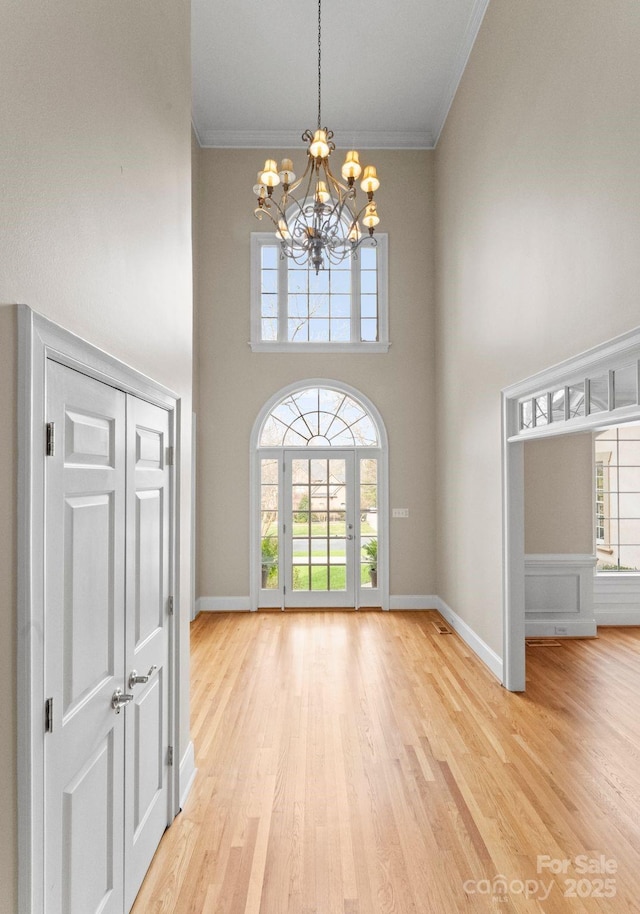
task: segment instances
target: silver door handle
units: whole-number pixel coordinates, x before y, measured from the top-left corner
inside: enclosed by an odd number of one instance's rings
[[[125,693],[123,694],[121,689],[116,689],[112,695],[111,706],[117,715],[119,714],[122,707],[134,699],[134,695]]]
[[[353,540],[354,538],[353,534],[348,534],[346,538],[348,540]]]
[[[157,665],[152,665],[149,670],[147,675],[138,675],[136,670],[133,670],[130,674],[128,684],[129,689],[133,689],[134,686],[138,684],[143,684],[149,681],[149,679],[157,669]]]

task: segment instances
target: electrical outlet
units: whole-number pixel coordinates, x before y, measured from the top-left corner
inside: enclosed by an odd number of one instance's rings
[[[409,514],[409,508],[392,508],[392,517],[397,518],[408,518]]]
[[[568,631],[567,627],[568,626],[558,625],[554,627],[554,633],[557,635],[567,635]]]

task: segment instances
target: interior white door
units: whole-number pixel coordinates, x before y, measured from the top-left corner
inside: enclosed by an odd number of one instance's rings
[[[47,375],[47,415],[54,428],[55,451],[46,461],[45,578],[45,684],[50,730],[45,736],[45,881],[47,914],[122,914],[129,911],[169,818],[169,664],[172,490],[168,453],[171,432],[168,412],[50,360]]]
[[[169,819],[168,798],[169,786],[169,710],[168,706],[170,599],[171,572],[170,561],[171,476],[167,458],[170,437],[169,412],[131,396],[127,396],[127,575],[126,652],[127,692],[135,698],[126,708],[125,821],[125,910],[129,911]]]
[[[355,607],[355,498],[354,455],[352,451],[341,452],[307,448],[303,451],[286,451],[284,457],[284,606],[289,607]]]
[[[123,903],[123,823],[125,714],[115,714],[111,698],[118,687],[124,692],[125,548],[125,473],[126,399],[123,393],[51,361],[47,377],[47,419],[54,423],[55,452],[46,461],[45,576],[45,699],[49,699],[49,731],[45,737],[45,893],[47,914],[121,914]]]

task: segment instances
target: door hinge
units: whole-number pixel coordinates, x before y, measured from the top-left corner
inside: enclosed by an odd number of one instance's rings
[[[168,749],[168,756],[167,754],[168,761],[168,765],[173,767],[174,751],[173,746],[169,746]]]
[[[169,467],[174,465],[174,446],[169,446],[166,450],[166,463]]]
[[[173,596],[169,596],[168,599],[168,611],[169,615],[173,615],[174,613],[174,600]]]
[[[52,733],[53,731],[53,696],[45,701],[45,732]]]
[[[286,525],[287,524],[283,523],[283,534],[286,533]]]
[[[286,585],[283,585],[283,595],[286,595]]]
[[[46,425],[46,456],[50,457],[54,456],[55,450],[55,422],[48,422]]]

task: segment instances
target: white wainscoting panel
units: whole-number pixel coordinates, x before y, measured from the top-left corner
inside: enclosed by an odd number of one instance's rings
[[[533,554],[525,556],[525,630],[527,636],[575,637],[596,635],[596,623],[594,613],[593,597],[595,556],[590,554]]]
[[[619,626],[634,625],[640,625],[640,575],[622,574],[613,573],[596,575],[594,583],[594,611],[597,625],[615,625]]]

